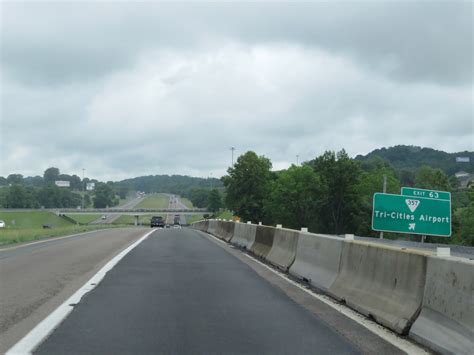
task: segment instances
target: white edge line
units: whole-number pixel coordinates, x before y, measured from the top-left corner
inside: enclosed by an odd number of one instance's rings
[[[13,250],[16,249],[29,246],[48,242],[65,239],[80,236],[97,232],[117,229],[119,228],[110,227],[112,228],[102,228],[94,230],[78,233],[64,236],[52,237],[48,237],[44,239],[39,240],[30,242],[26,242],[19,244],[21,245],[9,244],[5,244],[0,247],[0,252]]]
[[[277,271],[248,254],[241,251],[243,255],[254,261],[293,285],[339,312],[367,329],[384,340],[408,354],[431,354],[431,353],[411,342],[400,337],[390,330],[369,319],[346,306],[340,304],[333,300],[328,296],[322,295],[315,293],[289,278],[284,274]],[[225,245],[229,246],[229,244],[210,234],[205,232],[209,236]]]
[[[80,302],[81,298],[96,287],[102,280],[105,276],[107,272],[111,270],[121,259],[142,242],[151,234],[157,230],[153,229],[138,240],[129,246],[114,257],[105,265],[87,282],[63,303],[37,325],[18,342],[5,353],[6,355],[21,354],[31,354],[35,349],[39,345],[54,331],[73,309],[76,304]]]

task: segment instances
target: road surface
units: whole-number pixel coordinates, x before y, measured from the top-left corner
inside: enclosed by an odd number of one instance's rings
[[[148,228],[125,228],[90,232],[71,237],[57,238],[25,245],[9,247],[0,250],[0,353],[3,353],[78,289],[109,260],[123,249],[138,239],[147,232]]]
[[[157,230],[122,259],[93,291],[85,295],[66,319],[36,350],[37,354],[87,354],[122,353],[210,354],[234,353],[249,354],[356,354],[360,353],[387,354],[399,354],[400,350],[341,314],[269,271],[265,267],[236,250],[231,248],[200,232],[184,228]]]
[[[169,203],[168,208],[178,209],[182,210],[183,209],[188,209],[188,207],[181,202],[179,196],[175,195],[167,194],[163,194],[169,197]],[[175,224],[174,223],[174,214],[167,213],[165,223],[171,225]],[[184,214],[180,213],[175,213],[180,215],[180,222],[181,226],[186,224],[186,219]]]

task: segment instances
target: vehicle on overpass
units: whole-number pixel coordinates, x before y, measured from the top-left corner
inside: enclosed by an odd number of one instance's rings
[[[180,223],[180,214],[179,216],[178,214],[174,216],[174,225],[179,225]]]
[[[151,218],[150,225],[153,229],[153,227],[163,228],[165,227],[165,223],[164,222],[163,217],[159,216],[154,216]]]

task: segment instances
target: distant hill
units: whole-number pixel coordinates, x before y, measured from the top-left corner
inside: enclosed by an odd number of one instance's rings
[[[474,152],[467,151],[455,153],[448,153],[429,148],[425,148],[414,146],[399,145],[393,147],[377,149],[364,156],[359,154],[355,159],[361,161],[368,160],[377,156],[389,162],[395,169],[400,170],[404,169],[413,171],[423,165],[427,165],[433,168],[438,168],[442,170],[449,176],[454,175],[456,172],[463,171],[470,173],[474,173]],[[456,157],[470,157],[470,163],[460,163],[456,162]]]
[[[186,195],[191,189],[202,188],[217,188],[223,186],[222,182],[218,179],[212,178],[202,178],[178,175],[152,175],[148,176],[142,176],[124,180],[114,183],[119,186],[125,186],[136,191],[142,191],[148,193],[155,192],[174,193],[172,194]]]

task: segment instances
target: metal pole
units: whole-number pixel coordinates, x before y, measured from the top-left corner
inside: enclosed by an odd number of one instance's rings
[[[84,177],[84,173],[85,169],[83,167],[82,170],[82,193],[83,191],[82,195],[82,199],[81,208],[84,209],[84,202],[85,188]]]
[[[386,193],[387,185],[387,176],[385,175],[383,175],[383,193]],[[383,239],[384,239],[384,232],[382,232],[384,231],[380,232],[380,237],[378,238]]]
[[[232,167],[234,164],[234,153],[235,147],[231,147],[232,157]]]
[[[299,165],[299,155],[296,155],[296,165]]]

